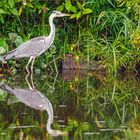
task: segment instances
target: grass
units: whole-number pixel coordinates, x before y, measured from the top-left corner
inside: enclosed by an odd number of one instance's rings
[[[64,129],[70,133],[72,138],[73,137],[84,139],[84,132],[98,132],[101,134],[96,137],[96,139],[100,139],[100,137],[110,139],[113,137],[126,138],[130,139],[133,137],[139,138],[139,95],[140,97],[139,83],[140,81],[134,78],[129,73],[129,76],[125,75],[121,75],[114,77],[107,75],[106,76],[95,73],[83,77],[83,78],[78,79],[78,75],[74,80],[68,81],[64,80],[63,77],[58,76],[55,80],[55,76],[48,74],[47,77],[45,71],[44,73],[47,78],[41,79],[42,74],[34,76],[34,83],[36,88],[49,99],[53,106],[54,114],[56,114],[67,120],[67,124]],[[4,81],[8,83],[13,87],[27,88],[27,85],[22,75],[18,75],[15,77],[6,77],[7,81]],[[30,114],[31,109],[27,107],[22,104],[15,104],[7,108],[4,101],[4,110],[10,110],[11,114],[7,114],[11,119],[13,116],[17,116],[17,110],[24,108],[25,111]],[[36,111],[32,109],[32,114],[33,118],[30,118],[29,114],[27,119],[21,120],[26,116],[19,117],[19,121],[23,122],[23,124],[27,124],[32,119],[31,123],[39,124],[41,117],[37,111],[37,118],[33,119],[36,115]],[[43,123],[46,123],[47,115],[44,113],[42,113]],[[55,118],[54,128],[59,127],[59,123],[57,122],[57,118]],[[66,108],[59,108],[58,105],[66,105]],[[28,129],[28,135],[32,134],[32,130]],[[11,98],[6,96],[4,100]],[[1,125],[5,122],[3,118]],[[45,130],[42,130],[43,135],[44,134]],[[3,105],[1,101],[1,106]],[[119,129],[120,131],[116,130]]]
[[[50,65],[51,71],[54,70],[54,73],[48,73],[43,71],[39,75],[35,74],[34,79],[36,88],[46,95],[53,105],[54,111],[57,115],[62,111],[61,116],[68,122],[65,129],[70,132],[72,137],[86,139],[84,133],[89,131],[100,132],[100,135],[94,135],[96,139],[121,139],[125,138],[129,140],[134,139],[139,139],[139,101],[140,92],[139,87],[139,80],[137,80],[134,74],[128,72],[131,70],[135,70],[135,66],[140,60],[140,27],[139,29],[140,22],[138,13],[133,9],[133,5],[129,5],[130,8],[125,5],[120,6],[118,3],[104,0],[94,0],[96,1],[87,2],[86,6],[92,8],[93,13],[81,17],[78,21],[74,19],[55,19],[56,29],[56,35],[54,43],[55,47],[45,53],[36,60],[35,69],[41,68],[42,64]],[[48,21],[49,11],[45,14],[41,14],[41,18],[39,18],[38,13],[30,11],[29,6],[23,13],[22,17],[6,16],[7,24],[2,24],[1,28],[0,37],[4,40],[3,46],[8,45],[9,49],[13,49],[16,47],[14,42],[9,39],[8,34],[12,32],[16,33],[25,41],[33,37],[49,34],[49,28]],[[66,81],[61,77],[57,78],[51,74],[58,73],[57,64],[65,53],[72,53],[75,57],[78,56],[86,60],[88,64],[92,60],[100,61],[106,68],[107,72],[106,76],[95,72],[85,73],[88,75],[81,76],[82,78],[77,74],[71,81]],[[27,85],[24,80],[24,76],[20,78],[21,74],[16,74],[16,78],[13,76],[5,77],[12,86],[26,87]],[[25,111],[29,113],[32,111],[32,116],[36,116],[38,114],[36,119],[31,122],[38,124],[42,116],[43,118],[43,122],[46,123],[46,114],[39,115],[39,114],[24,106]],[[23,105],[19,106],[16,104],[14,109],[9,105],[7,113],[10,109],[9,119],[17,115],[16,111],[23,109]],[[11,132],[3,127],[5,122],[5,117],[3,112],[1,120],[1,128],[7,132],[11,137],[12,130]],[[110,132],[106,131],[102,133],[100,130],[121,128],[125,126],[124,131]],[[127,71],[120,75],[116,72],[123,66]],[[68,108],[62,110],[57,108],[59,104],[66,104]],[[31,118],[29,117],[25,119],[20,118],[22,122],[30,122]],[[23,73],[23,66],[26,61],[22,61],[19,66]],[[28,129],[28,133],[24,130],[27,135],[32,135],[30,129]],[[9,62],[12,67],[16,67],[17,64]],[[5,100],[10,97],[1,96],[2,100]],[[7,110],[7,105],[5,104],[1,109]],[[46,136],[46,132],[42,130],[41,134]],[[60,125],[56,121],[54,127]],[[56,3],[49,9],[54,9]],[[105,122],[103,123],[99,123],[100,120]]]
[[[139,43],[140,45],[139,36],[140,33],[139,28],[139,20],[137,11],[134,11],[137,9],[133,9],[134,3],[128,8],[124,1],[121,6],[118,1],[110,2],[112,1],[104,1],[100,0],[102,1],[98,1],[90,2],[86,1],[86,6],[92,9],[94,12],[88,15],[83,15],[79,20],[73,19],[55,19],[56,31],[56,35],[54,43],[56,47],[55,58],[54,60],[58,60],[58,59],[63,57],[63,55],[67,53],[71,53],[76,57],[74,58],[80,57],[84,58],[88,63],[93,60],[100,61],[103,63],[109,73],[111,72],[116,73],[120,67],[124,67],[127,69],[131,69],[135,70],[135,65],[139,62],[140,58],[139,51]],[[44,35],[48,35],[49,33],[48,17],[50,13],[48,10],[45,14],[44,12],[38,13],[38,10],[33,9],[29,6],[24,8],[23,7],[22,16],[4,16],[5,20],[7,20],[6,24],[4,24],[0,27],[1,31],[0,36],[5,40],[6,40],[8,45],[10,49],[13,49],[14,47],[11,48],[11,42],[9,41],[8,34],[11,32],[17,33],[25,41],[33,37]],[[50,54],[49,57],[47,52],[46,54],[46,60],[44,60],[44,57],[40,57],[40,60],[49,62]],[[38,8],[44,7],[42,3],[31,3]],[[78,43],[80,43],[78,47],[72,50],[70,49],[72,45]],[[54,7],[60,2],[52,4],[51,1],[49,4],[51,5],[50,9],[54,9]],[[52,52],[51,55],[55,55]],[[40,65],[37,62],[36,65]],[[74,1],[71,2],[74,3]]]

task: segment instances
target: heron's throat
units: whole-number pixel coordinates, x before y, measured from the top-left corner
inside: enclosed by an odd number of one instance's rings
[[[49,18],[50,32],[49,36],[48,36],[52,42],[53,42],[55,35],[55,27],[53,21],[54,17],[50,16]]]

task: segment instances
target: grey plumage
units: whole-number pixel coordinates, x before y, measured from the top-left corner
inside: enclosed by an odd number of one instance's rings
[[[32,57],[36,56],[36,57],[40,55],[48,49],[49,43],[48,38],[44,36],[40,37],[37,37],[30,40],[22,44],[16,49],[12,51],[11,51],[2,57],[4,57],[4,60],[8,60],[12,58],[12,57],[15,58],[27,57],[31,57],[32,55]]]
[[[58,11],[53,11],[49,18],[50,32],[49,36],[48,37],[44,36],[34,38],[27,41],[22,44],[17,48],[14,50],[9,52],[3,56],[3,60],[8,60],[12,58],[19,58],[26,57],[30,57],[30,58],[27,65],[26,64],[26,69],[29,73],[28,69],[28,66],[31,61],[32,61],[32,65],[31,69],[32,69],[35,58],[45,52],[52,44],[54,40],[55,34],[55,27],[53,21],[54,18],[57,17],[69,16],[69,14],[65,14]]]
[[[19,101],[32,108],[43,111],[44,110],[46,110],[48,114],[48,118],[46,128],[47,126],[48,133],[53,136],[64,135],[65,133],[66,132],[62,132],[59,130],[55,130],[51,128],[51,126],[53,122],[53,117],[54,117],[52,104],[51,103],[48,99],[48,98],[44,96],[41,92],[35,89],[26,89],[20,88],[14,87],[16,88],[10,87],[10,86],[3,83],[0,83],[0,89],[2,89],[6,91],[17,98]]]
[[[6,85],[2,83],[0,84],[0,88],[6,91],[12,95],[13,95],[21,102],[32,108],[40,110],[47,110],[47,111],[49,115],[50,120],[53,121],[53,110],[52,106],[50,102],[44,95],[40,93],[41,92],[35,89],[31,89],[17,88],[18,87],[13,88],[8,85]]]

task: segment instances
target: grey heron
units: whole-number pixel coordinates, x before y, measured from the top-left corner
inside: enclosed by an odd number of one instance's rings
[[[35,58],[45,52],[52,44],[54,40],[55,36],[55,26],[53,22],[53,19],[57,17],[70,16],[70,14],[61,13],[61,12],[55,10],[55,11],[52,12],[49,18],[50,32],[51,33],[47,36],[42,36],[33,38],[27,41],[22,44],[17,48],[16,49],[9,52],[3,56],[3,60],[8,60],[12,58],[19,58],[28,57],[30,58],[26,66],[26,69],[29,74],[29,72],[28,67],[31,61],[32,61],[31,68],[32,73],[33,71],[33,67],[35,59]]]
[[[34,109],[43,111],[46,110],[48,114],[48,118],[46,126],[48,133],[53,136],[63,135],[67,135],[67,132],[66,131],[56,130],[52,129],[51,126],[53,123],[54,117],[53,108],[51,103],[47,97],[45,96],[39,91],[35,89],[27,89],[15,87],[14,88],[9,86],[10,85],[3,84],[5,83],[0,83],[0,89],[2,89],[6,91],[17,98],[19,101],[30,107]]]

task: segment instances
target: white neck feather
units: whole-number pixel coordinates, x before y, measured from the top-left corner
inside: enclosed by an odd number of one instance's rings
[[[52,14],[49,18],[50,32],[49,36],[48,36],[52,43],[54,41],[55,33],[55,27],[53,22],[54,16]]]

